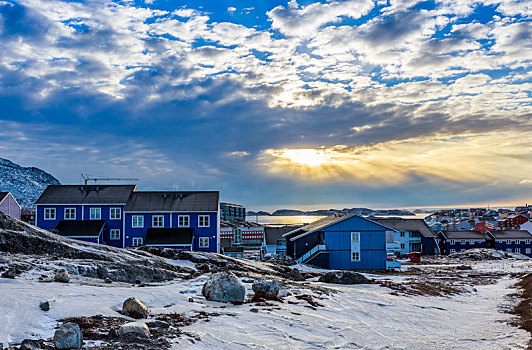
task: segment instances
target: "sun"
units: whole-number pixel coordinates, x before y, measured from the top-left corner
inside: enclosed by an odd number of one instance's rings
[[[324,150],[316,149],[288,149],[283,151],[280,156],[287,159],[292,163],[296,164],[309,166],[313,167],[322,165],[328,162],[329,157]]]

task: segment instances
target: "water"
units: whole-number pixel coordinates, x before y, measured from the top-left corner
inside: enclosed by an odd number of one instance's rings
[[[264,225],[303,225],[311,223],[320,219],[325,216],[246,216],[246,220],[251,222],[255,222]],[[423,219],[430,214],[423,213],[419,214],[416,214],[412,216],[378,216],[382,218],[391,217],[399,217],[409,219]]]

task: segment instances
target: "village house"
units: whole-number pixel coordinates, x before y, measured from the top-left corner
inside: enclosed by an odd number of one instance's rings
[[[21,211],[21,220],[30,224],[35,225],[35,220],[36,216],[35,213],[35,209],[26,208]]]
[[[426,222],[422,219],[385,218],[369,218],[373,221],[394,229],[398,231],[394,237],[394,241],[398,242],[400,246],[398,251],[401,256],[412,252],[419,252],[425,255],[434,255],[439,254],[438,237],[429,227]]]
[[[21,219],[21,208],[19,204],[11,193],[12,192],[0,192],[0,212],[4,212],[12,217],[17,219]]]
[[[332,269],[381,270],[400,267],[400,262],[392,260],[398,245],[394,241],[394,235],[398,231],[356,214],[336,214],[321,219],[310,224],[296,229],[283,235],[287,241],[287,255],[299,262]]]
[[[261,248],[261,259],[271,257],[284,258],[286,255],[286,239],[283,235],[297,228],[297,226],[289,226],[275,227],[265,226],[265,235],[262,247]]]
[[[505,219],[499,220],[497,222],[497,226],[500,228],[517,228],[522,224],[527,223],[525,222],[529,221],[529,217],[523,214],[511,214],[513,215],[508,215]]]
[[[523,254],[528,256],[532,256],[532,234],[525,230],[495,230],[487,233],[493,238],[494,244],[492,248],[499,250]]]
[[[36,226],[49,230],[54,230],[61,235],[119,247],[146,245],[213,252],[219,252],[219,191],[181,191],[151,192],[137,191],[136,185],[49,185],[36,202]]]
[[[439,232],[441,240],[440,246],[440,250],[442,254],[450,254],[456,252],[464,251],[469,249],[480,248],[488,248],[487,240],[488,241],[493,239],[485,233],[480,232],[476,231],[447,231],[443,230]]]
[[[229,203],[225,203],[221,202],[220,205],[220,210],[221,220],[226,221],[246,221],[246,210],[244,206],[236,204]]]

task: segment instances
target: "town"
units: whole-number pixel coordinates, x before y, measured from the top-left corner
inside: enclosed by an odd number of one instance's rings
[[[408,257],[414,261],[419,261],[420,257],[445,255],[477,248],[488,248],[532,257],[532,211],[528,205],[507,209],[474,208],[440,210],[423,218],[409,218],[366,216],[339,212],[303,226],[283,225],[263,225],[246,219],[246,208],[241,205],[221,202],[219,191],[139,191],[136,185],[86,184],[76,185],[49,185],[36,201],[35,208],[22,208],[10,192],[0,192],[0,211],[21,220],[64,237],[122,248],[143,246],[219,253],[235,258],[245,258],[253,260],[290,259],[300,263],[328,269],[351,270],[387,270],[401,268],[400,259]]]

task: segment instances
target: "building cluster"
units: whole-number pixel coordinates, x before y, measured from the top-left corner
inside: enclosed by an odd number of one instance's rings
[[[356,214],[338,213],[303,226],[270,226],[247,221],[245,206],[220,202],[219,191],[139,191],[136,185],[49,185],[37,200],[35,209],[22,209],[10,192],[0,192],[0,211],[65,237],[118,247],[147,246],[222,253],[237,258],[268,259],[293,259],[299,262],[332,269],[356,269],[365,270],[392,269],[401,267],[399,258],[411,255],[433,255],[448,254],[474,248],[490,248],[532,256],[532,232],[531,211],[528,205],[510,210],[506,209],[494,210],[483,208],[457,209],[439,211],[423,219],[367,217]]]

